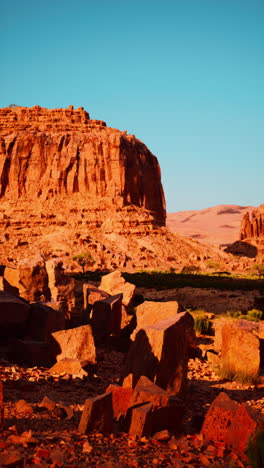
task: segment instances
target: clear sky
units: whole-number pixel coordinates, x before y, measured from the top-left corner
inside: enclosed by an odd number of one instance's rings
[[[220,204],[258,205],[264,202],[263,184],[264,164],[264,0],[0,0],[0,108],[13,104],[25,106],[39,105],[49,108],[75,106],[83,106],[93,118],[105,120],[109,126],[135,134],[158,157],[162,172],[162,179],[169,212],[192,209],[200,209]]]

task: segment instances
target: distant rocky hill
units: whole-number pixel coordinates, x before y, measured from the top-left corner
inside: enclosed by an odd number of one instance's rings
[[[157,159],[141,141],[123,131],[107,127],[105,122],[91,119],[83,108],[74,109],[72,105],[67,109],[47,109],[36,106],[32,108],[18,107],[0,109],[0,263],[15,263],[18,259],[33,255],[39,252],[46,258],[54,257],[71,257],[76,254],[88,253],[94,258],[94,266],[98,268],[152,268],[167,269],[171,267],[179,270],[189,262],[203,263],[207,258],[227,260],[227,254],[174,234],[165,228],[166,211],[159,164]]]
[[[247,213],[251,214],[255,207],[250,206],[226,205],[220,205],[202,210],[187,211],[183,211],[176,213],[167,213],[167,227],[172,231],[184,236],[196,239],[202,242],[206,242],[211,244],[224,246],[232,243],[236,241],[240,238],[240,227],[243,216]]]

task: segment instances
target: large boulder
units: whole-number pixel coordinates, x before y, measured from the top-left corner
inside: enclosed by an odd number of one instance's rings
[[[39,302],[30,304],[30,314],[27,327],[27,335],[31,337],[34,340],[43,341],[49,342],[52,333],[65,328],[64,314],[60,311]]]
[[[83,434],[87,434],[91,431],[95,431],[103,433],[111,433],[113,426],[113,418],[112,397],[111,393],[105,393],[96,397],[87,399],[85,401],[84,407],[80,421],[78,431]]]
[[[40,301],[50,300],[50,291],[48,283],[48,277],[45,262],[41,256],[38,255],[33,258],[26,258],[18,262],[17,269],[5,268],[4,279],[11,285],[18,288],[20,296],[29,301]]]
[[[118,295],[108,297],[108,298],[94,302],[92,313],[92,327],[94,332],[96,336],[101,338],[107,336],[111,334],[119,334],[121,327],[121,320],[122,298],[122,294],[116,294]]]
[[[124,416],[129,408],[130,404],[131,397],[133,393],[133,389],[128,387],[124,388],[117,385],[112,384],[107,387],[106,392],[110,392],[112,394],[113,416],[115,419],[119,419],[120,416]]]
[[[136,308],[136,314],[137,326],[133,333],[131,337],[133,339],[135,338],[137,333],[140,329],[150,325],[154,325],[156,323],[174,316],[178,311],[178,303],[175,301],[160,302],[150,301],[145,301]]]
[[[163,389],[157,385],[145,376],[142,375],[138,381],[131,396],[130,402],[129,406],[132,406],[150,402],[152,403],[153,407],[165,406],[169,405],[172,400],[172,396],[171,396]]]
[[[24,300],[5,291],[0,291],[0,332],[2,336],[15,336],[19,337],[24,335],[26,331],[27,320],[28,320],[30,313],[30,306],[27,301]]]
[[[135,290],[136,286],[126,281],[122,276],[120,271],[116,270],[116,271],[102,277],[101,282],[99,288],[104,291],[111,295],[114,295],[122,293],[123,297],[122,302],[125,307],[129,306],[131,302],[134,295]]]
[[[105,299],[110,296],[107,292],[106,292],[97,288],[91,284],[87,283],[83,283],[83,306],[84,310],[88,310],[90,311],[94,303],[94,302],[99,301]]]
[[[190,350],[191,341],[194,333],[193,328],[193,317],[187,312],[183,312],[175,315],[167,319],[146,327],[139,330],[133,343],[128,353],[125,369],[125,376],[131,373],[133,374],[133,386],[135,386],[140,377],[144,375],[171,394],[180,394],[184,393],[187,383],[187,366]]]
[[[243,402],[239,407],[233,419],[226,436],[226,443],[235,451],[242,454],[246,452],[249,453],[249,449],[255,456],[255,460],[261,457],[261,460],[259,466],[264,466],[264,453],[263,449],[264,433],[264,415]]]
[[[8,357],[11,362],[15,362],[19,364],[32,366],[39,366],[50,367],[55,363],[55,359],[52,355],[50,347],[47,342],[33,340],[29,338],[30,339],[13,339],[9,341],[8,348]]]
[[[91,326],[89,325],[84,325],[77,328],[59,331],[51,334],[53,339],[51,343],[52,353],[56,360],[57,361],[69,358],[72,359],[78,359],[83,367],[89,363],[96,363],[96,353],[92,331]]]
[[[255,465],[262,468],[264,461],[263,445],[264,435],[264,415],[244,403],[240,404],[229,398],[227,394],[221,392],[212,403],[206,415],[201,431],[203,437],[207,440],[211,440],[215,442],[222,442],[226,444],[228,448],[239,454],[244,460],[248,461],[247,456],[252,455],[254,460],[260,462]]]
[[[258,335],[259,331],[258,325],[245,320],[232,320],[230,321],[224,321],[218,333],[221,333],[221,343],[221,367],[228,373],[239,376],[246,376],[250,378],[256,378],[260,370],[261,356],[261,350],[260,339]]]
[[[226,440],[227,432],[233,420],[239,405],[236,401],[232,400],[226,393],[222,392],[214,399],[206,415],[201,431],[205,439],[209,440],[218,441],[222,442]]]
[[[81,323],[81,318],[83,307],[83,300],[82,283],[67,275],[64,267],[62,259],[51,259],[46,262],[46,266],[48,274],[49,285],[53,301],[61,303],[60,309],[64,311],[67,320],[71,325],[71,320],[74,315],[78,322],[78,318]]]
[[[151,436],[153,432],[153,408],[151,403],[146,403],[146,404],[133,408],[131,417],[131,421],[129,431],[129,436],[137,436],[138,438]]]

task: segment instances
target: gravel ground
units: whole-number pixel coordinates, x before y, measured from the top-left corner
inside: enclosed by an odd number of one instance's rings
[[[119,381],[125,354],[101,348],[98,352],[98,365],[83,378],[72,378],[66,375],[51,376],[46,368],[24,368],[4,361],[0,362],[0,378],[4,386],[5,423],[0,440],[0,466],[25,467],[101,467],[109,468],[114,467],[190,467],[243,467],[248,465],[244,463],[233,453],[228,452],[222,444],[204,441],[199,432],[203,419],[212,401],[220,391],[225,391],[232,398],[240,402],[246,402],[260,411],[264,412],[264,388],[245,386],[218,379],[208,362],[197,359],[189,361],[189,386],[186,398],[186,413],[181,434],[165,434],[163,440],[143,437],[139,440],[121,432],[116,432],[107,437],[95,432],[83,437],[77,430],[85,399],[104,392],[108,385]],[[46,395],[58,405],[55,410],[49,410],[39,405]],[[18,402],[24,399],[24,403]]]

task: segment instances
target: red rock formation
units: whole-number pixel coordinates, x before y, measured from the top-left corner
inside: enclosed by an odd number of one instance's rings
[[[207,257],[218,261],[226,255],[193,241],[183,239],[165,229],[166,211],[158,161],[145,145],[133,136],[112,128],[108,128],[104,122],[90,119],[88,113],[81,108],[74,110],[72,105],[67,109],[46,109],[36,106],[32,108],[17,107],[0,109],[0,263],[15,265],[18,259],[29,258],[40,252],[45,260],[53,256],[69,260],[67,267],[72,268],[72,255],[87,253],[93,258],[93,268],[159,268],[168,269],[175,266],[180,270],[187,263],[195,261],[203,262]]]
[[[253,238],[263,238],[264,236],[264,205],[263,203],[260,207],[253,211],[250,218],[249,212],[245,214],[242,220],[240,231],[240,238],[241,240]]]
[[[5,108],[0,110],[0,199],[14,202],[22,199],[31,202],[53,200],[60,198],[71,197],[71,209],[80,197],[84,198],[88,208],[103,208],[104,202],[117,208],[132,204],[150,211],[153,225],[164,225],[166,216],[164,197],[160,177],[160,168],[156,157],[148,150],[146,146],[133,136],[112,128],[107,128],[104,122],[90,119],[88,113],[81,108],[74,110],[72,106],[67,109],[56,109],[50,110],[36,106],[32,108]]]

